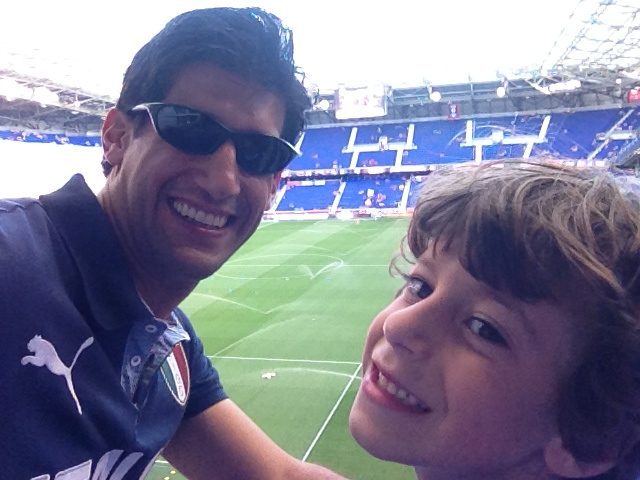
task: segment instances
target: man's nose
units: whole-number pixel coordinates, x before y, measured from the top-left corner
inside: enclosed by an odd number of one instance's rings
[[[221,199],[238,195],[240,191],[240,177],[241,173],[236,160],[236,148],[232,141],[228,140],[215,151],[204,159],[200,161],[200,167],[201,173],[198,178],[201,187],[205,189],[214,199]]]

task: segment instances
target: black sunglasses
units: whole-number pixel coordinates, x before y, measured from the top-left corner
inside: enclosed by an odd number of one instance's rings
[[[130,112],[147,112],[157,133],[163,140],[184,153],[198,155],[207,155],[213,153],[228,140],[232,141],[236,150],[236,161],[240,168],[249,174],[258,175],[272,174],[283,170],[299,152],[293,145],[281,138],[263,134],[233,132],[207,114],[186,106],[161,103],[145,103],[133,107]]]

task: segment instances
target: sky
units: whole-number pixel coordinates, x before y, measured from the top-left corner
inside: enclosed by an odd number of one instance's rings
[[[12,67],[24,74],[47,74],[52,80],[99,94],[117,98],[123,73],[136,51],[172,17],[186,10],[215,6],[260,6],[278,15],[294,32],[296,62],[305,72],[309,81],[328,91],[342,84],[353,86],[383,84],[394,87],[457,83],[497,79],[497,74],[540,66],[581,0],[391,0],[386,2],[353,0],[255,0],[251,1],[155,0],[57,0],[7,1],[0,9],[0,68]]]

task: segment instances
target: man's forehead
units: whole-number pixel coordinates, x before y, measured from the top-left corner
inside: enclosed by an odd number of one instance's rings
[[[230,128],[241,130],[256,130],[267,134],[279,136],[284,125],[285,111],[285,102],[279,95],[267,89],[255,81],[245,79],[234,73],[211,64],[193,64],[184,68],[176,77],[164,100],[164,101],[188,106],[209,114]],[[256,123],[262,128],[256,128]]]
[[[166,95],[179,93],[194,94],[193,89],[197,88],[214,93],[221,89],[228,93],[232,93],[246,101],[264,101],[264,97],[274,97],[283,101],[280,95],[260,84],[258,80],[250,78],[240,73],[220,67],[212,63],[196,63],[185,66],[177,73]]]

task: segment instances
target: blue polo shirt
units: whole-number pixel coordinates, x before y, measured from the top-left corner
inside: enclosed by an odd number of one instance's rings
[[[183,419],[197,414],[226,397],[217,373],[204,353],[202,345],[186,316],[177,308],[168,319],[157,319],[139,298],[114,231],[98,202],[81,177],[77,174],[62,189],[38,199],[0,200],[0,316],[3,344],[0,352],[0,478],[20,480],[107,480],[143,478],[156,457],[174,434]]]

